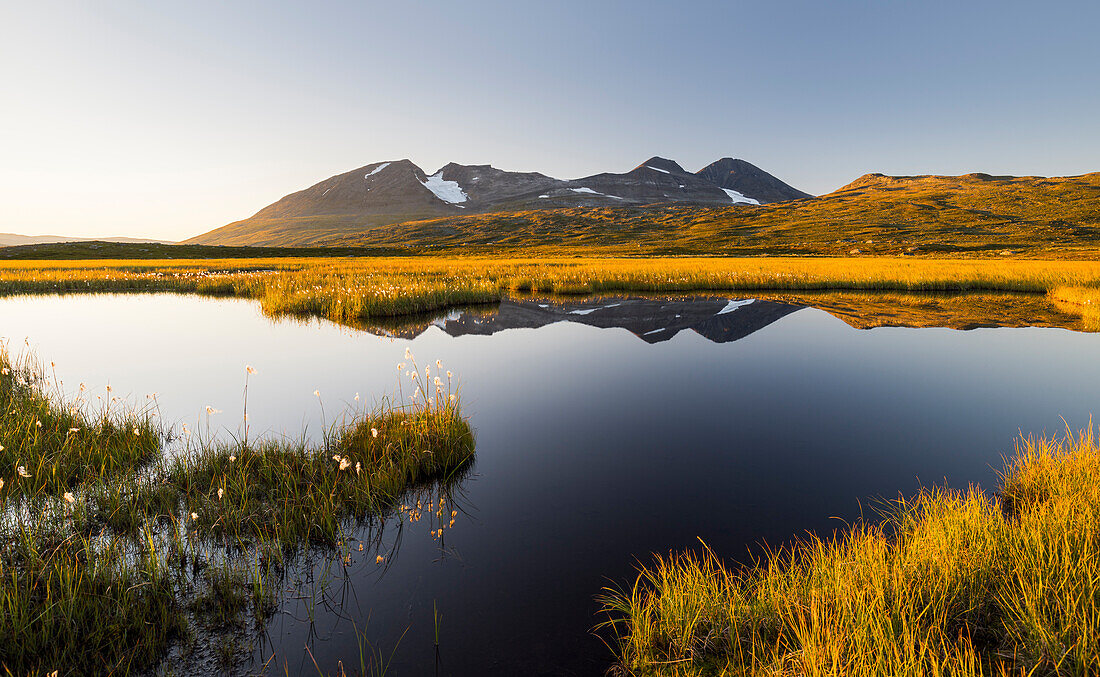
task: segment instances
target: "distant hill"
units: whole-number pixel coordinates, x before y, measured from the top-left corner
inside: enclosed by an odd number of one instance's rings
[[[1095,252],[1100,244],[1100,172],[1072,177],[1014,177],[971,174],[960,176],[887,176],[871,173],[832,193],[813,199],[778,202],[748,209],[731,206],[704,206],[670,203],[654,206],[591,206],[432,218],[377,227],[326,239],[327,243],[348,246],[405,246],[468,251],[531,251],[535,248],[599,249],[606,252],[665,254],[874,254],[1007,252],[1060,255],[1074,251]]]
[[[122,237],[96,238],[69,236],[57,236],[53,235],[31,236],[9,233],[0,233],[0,247],[39,244],[45,244],[71,242],[88,242],[93,241],[119,243],[143,243],[174,244],[170,241],[151,239]]]
[[[316,245],[379,226],[427,219],[461,217],[471,214],[500,214],[527,211],[655,205],[687,205],[706,206],[754,205],[811,197],[741,159],[724,158],[693,174],[674,161],[654,156],[627,173],[603,173],[575,180],[561,180],[538,173],[507,172],[487,165],[448,164],[430,176],[409,160],[378,162],[332,177],[303,190],[288,195],[249,217],[185,241],[189,244],[297,246]]]

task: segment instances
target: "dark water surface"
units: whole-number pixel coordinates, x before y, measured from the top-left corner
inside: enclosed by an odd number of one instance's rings
[[[1100,336],[1057,329],[854,329],[822,311],[767,303],[620,301],[506,304],[497,312],[460,312],[401,336],[379,336],[322,321],[268,320],[248,301],[141,295],[11,298],[0,300],[0,333],[17,346],[25,338],[73,392],[81,381],[98,394],[109,381],[114,394],[142,407],[153,392],[165,421],[239,435],[245,364],[255,366],[248,393],[251,433],[315,437],[349,408],[393,395],[406,346],[423,366],[439,360],[460,378],[463,407],[477,433],[477,459],[471,475],[461,483],[460,517],[440,542],[426,521],[381,531],[387,566],[377,566],[374,551],[365,552],[327,581],[326,606],[289,597],[241,671],[257,672],[273,652],[270,673],[328,673],[360,666],[360,648],[393,657],[389,675],[599,675],[608,667],[611,653],[589,629],[599,620],[594,596],[609,582],[627,582],[648,554],[693,547],[702,539],[723,556],[744,561],[764,542],[778,545],[807,530],[828,531],[868,511],[872,498],[911,494],[923,484],[995,486],[997,471],[1019,435],[1086,426],[1100,399]],[[221,411],[207,419],[207,405]]]

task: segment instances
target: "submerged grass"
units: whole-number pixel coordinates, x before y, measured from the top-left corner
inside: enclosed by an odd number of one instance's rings
[[[384,405],[328,432],[323,443],[315,446],[267,441],[218,444],[198,440],[180,454],[164,455],[151,416],[103,409],[91,415],[86,404],[60,402],[60,386],[48,383],[32,360],[12,358],[5,345],[0,351],[0,483],[0,671],[15,674],[44,673],[58,669],[70,674],[124,674],[154,666],[172,642],[184,640],[198,629],[238,625],[249,610],[258,624],[274,611],[277,579],[287,554],[312,546],[325,547],[350,564],[346,543],[348,528],[387,513],[400,514],[399,501],[412,487],[453,480],[472,461],[474,442],[450,381],[420,370],[410,358],[407,372],[417,391],[410,406]]]
[[[656,557],[628,589],[608,589],[601,599],[609,620],[602,626],[613,630],[622,673],[638,675],[1089,675],[1100,665],[1100,448],[1089,430],[1071,438],[1023,440],[1006,468],[998,497],[992,498],[973,487],[965,491],[928,490],[911,500],[897,502],[881,524],[859,523],[835,539],[811,537],[769,557],[757,567],[728,567],[710,549]]]

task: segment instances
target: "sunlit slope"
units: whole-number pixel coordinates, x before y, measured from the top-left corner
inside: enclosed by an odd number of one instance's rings
[[[710,208],[668,206],[616,209],[569,209],[465,216],[410,222],[371,229],[334,240],[333,244],[476,246],[483,249],[566,246],[648,253],[805,253],[850,254],[983,251],[1056,252],[1095,248],[1100,232],[1100,172],[1082,176],[1061,178],[964,176],[892,177],[868,175],[839,190],[816,199],[792,201],[756,207],[740,206]]]
[[[684,254],[898,254],[928,252],[961,252],[1060,254],[1094,250],[1100,237],[1100,172],[1073,177],[994,177],[986,175],[897,177],[869,174],[835,192],[817,198],[754,206],[704,207],[667,204],[629,207],[582,207],[448,216],[375,226],[366,224],[354,232],[341,231],[322,221],[274,220],[242,238],[226,236],[220,244],[319,245],[405,247],[450,250],[593,249],[608,253]]]

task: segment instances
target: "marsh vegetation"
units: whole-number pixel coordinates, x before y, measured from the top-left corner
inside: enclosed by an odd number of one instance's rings
[[[345,564],[366,556],[383,565],[386,557],[348,541],[356,525],[387,518],[404,521],[408,510],[401,499],[430,486],[432,498],[417,499],[416,520],[429,516],[440,534],[455,523],[446,490],[472,461],[474,445],[471,429],[461,415],[452,376],[419,369],[411,355],[398,373],[413,395],[358,414],[326,431],[322,445],[267,440],[206,441],[187,429],[169,454],[163,447],[171,432],[158,426],[153,407],[134,411],[110,394],[65,402],[57,380],[27,355],[13,356],[5,343],[0,348],[0,574],[0,666],[12,674],[43,673],[59,668],[79,674],[126,673],[154,666],[172,644],[187,646],[204,629],[260,623],[275,610],[287,562],[306,549],[316,549]]]
[[[17,674],[71,665],[86,673],[131,673],[211,643],[225,666],[255,654],[248,640],[284,606],[290,579],[319,559],[343,568],[349,559],[386,569],[392,557],[362,526],[425,519],[435,540],[449,534],[456,508],[452,490],[471,465],[473,441],[444,369],[405,362],[395,398],[329,423],[313,441],[291,442],[250,434],[247,420],[229,440],[164,426],[155,398],[139,409],[107,390],[67,397],[51,367],[6,353],[0,400],[7,414],[0,423],[1,577],[0,662]],[[608,593],[603,600],[613,622],[599,631],[617,648],[623,669],[639,674],[1011,674],[1079,674],[1095,647],[1075,637],[1096,630],[1087,609],[1071,606],[1093,593],[1072,563],[1095,546],[1064,531],[1090,518],[1091,494],[1078,501],[1095,447],[1089,437],[1070,442],[1032,441],[1008,467],[1000,495],[933,489],[893,504],[886,521],[857,522],[850,531],[782,546],[747,569],[725,558],[735,546],[763,536],[745,526],[728,542],[665,557],[646,567],[636,585]],[[610,365],[573,353],[561,364],[527,372],[504,348],[505,369],[494,387],[522,381],[522,389],[479,396],[488,422],[524,429],[493,443],[502,453],[509,484],[527,463],[579,486],[531,514],[525,508],[545,485],[516,484],[521,504],[502,511],[507,549],[534,549],[540,566],[572,580],[577,563],[568,551],[614,553],[588,565],[617,580],[635,555],[685,542],[668,533],[667,514],[631,531],[657,484],[644,483],[646,497],[615,518],[619,494],[580,514],[602,516],[579,533],[569,503],[586,505],[628,466],[632,483],[651,465],[662,478],[691,476],[691,493],[730,492],[731,479],[748,472],[735,501],[767,482],[709,451],[678,458],[674,469],[646,444],[678,450],[703,422],[693,407],[730,423],[744,440],[764,439],[773,455],[802,443],[751,428],[765,403],[794,402],[775,382],[822,364],[793,393],[840,381],[851,388],[862,366],[914,387],[939,380],[941,387],[909,394],[908,405],[942,400],[961,410],[972,400],[996,404],[1011,380],[984,359],[1002,349],[1016,380],[1059,381],[1050,363],[1021,374],[1016,365],[1082,338],[1056,332],[1059,343],[1024,344],[1024,335],[967,333],[985,348],[960,354],[953,368],[909,333],[896,352],[874,356],[880,332],[836,333],[837,343],[859,342],[856,355],[815,354],[832,325],[796,319],[790,327],[769,336],[782,342],[801,331],[814,335],[777,362],[760,341],[746,341],[738,353],[712,353],[696,343],[666,347],[691,354],[669,370],[646,361],[619,364],[610,356],[634,351],[626,342],[607,353],[594,333],[582,343]],[[357,261],[281,261],[7,265],[0,270],[4,293],[171,292],[256,299],[267,315],[333,318],[343,325],[401,331],[408,313],[521,296],[552,305],[573,294],[677,296],[751,290],[753,297],[823,307],[855,326],[1070,326],[1085,323],[1100,271],[1092,262],[832,260],[521,261],[476,259]],[[635,396],[654,387],[643,374],[695,373],[696,362],[708,363],[714,387],[681,409],[644,409]],[[876,378],[857,405],[849,388],[821,398],[851,407],[787,412],[791,419],[806,415],[818,446],[838,431],[826,427],[849,414],[893,421]],[[574,391],[554,379],[580,368],[618,373],[626,420],[595,406],[587,428]],[[847,481],[840,450],[831,451],[829,471],[805,456],[782,456],[787,467],[809,462],[816,479],[852,501],[874,491]],[[558,330],[522,350],[544,361],[582,338]],[[739,458],[726,426],[690,444]],[[698,535],[697,506],[668,495],[668,513]],[[582,590],[581,617],[568,620],[580,635],[590,626],[597,583]],[[484,628],[473,621],[468,629],[444,625],[444,637],[481,637]],[[487,612],[467,598],[447,616],[478,618]],[[809,518],[805,512],[767,535],[797,534]],[[890,433],[917,438],[929,429],[928,409],[920,409],[921,426]],[[480,562],[492,585],[515,591],[494,574],[505,564]],[[874,485],[896,491],[909,466]],[[683,394],[701,387],[695,378],[689,388],[670,377],[662,386]],[[852,442],[854,450],[880,449],[881,437]],[[1024,579],[1041,564],[1062,578]],[[942,455],[927,461],[935,474],[955,461]],[[335,648],[322,673],[349,657]],[[433,323],[430,314],[412,319],[416,333]],[[951,337],[944,355],[964,349],[962,337]],[[1012,425],[1035,429],[1015,407]],[[896,454],[907,460],[924,451],[911,445]],[[1071,399],[1086,400],[1093,391],[1080,384]],[[812,356],[780,372],[792,354]],[[511,617],[504,628],[507,636],[525,621]],[[488,550],[500,562],[523,556]],[[964,395],[944,395],[948,380]],[[546,422],[531,411],[559,412]],[[639,434],[623,436],[642,417]],[[1010,593],[1031,606],[1013,607]],[[760,375],[747,366],[765,359]]]
[[[799,258],[552,259],[546,260],[493,258],[395,258],[241,259],[212,260],[11,261],[0,264],[0,294],[174,292],[256,299],[268,315],[314,315],[341,322],[422,314],[460,305],[497,302],[506,294],[708,293],[784,294],[836,292],[885,293],[1007,293],[1050,295],[1069,315],[1091,314],[1085,296],[1100,288],[1100,263],[1092,261],[986,260],[893,258],[829,259]]]

